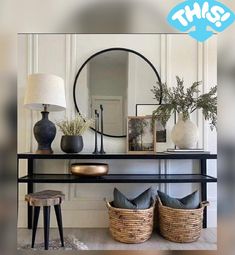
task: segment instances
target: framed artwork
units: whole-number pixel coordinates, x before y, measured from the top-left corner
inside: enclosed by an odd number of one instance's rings
[[[151,115],[152,117],[152,112],[157,109],[157,107],[160,105],[156,104],[137,104],[136,107],[136,116],[142,116]],[[159,143],[166,143],[167,141],[167,133],[166,128],[161,122],[157,121],[156,122],[156,142]]]
[[[156,152],[156,127],[155,122],[154,124],[151,116],[135,116],[133,117],[128,117],[127,122],[127,151],[128,153],[139,154],[151,154]]]
[[[174,148],[174,145],[171,139],[171,138],[170,134],[173,127],[176,122],[176,117],[177,116],[173,115],[168,122],[166,126],[165,126],[161,123],[158,121],[156,121],[156,136],[157,150],[160,152],[164,151],[169,148]],[[136,116],[152,116],[152,112],[157,109],[160,105],[158,104],[136,104]]]

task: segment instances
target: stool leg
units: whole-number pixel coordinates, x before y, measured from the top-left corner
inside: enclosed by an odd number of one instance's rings
[[[59,230],[60,237],[61,241],[61,246],[64,247],[64,243],[63,232],[62,219],[61,208],[60,204],[58,205],[56,205],[54,206],[56,217]]]
[[[49,236],[50,220],[50,206],[45,206],[43,207],[44,217],[44,244],[45,250],[48,250],[49,244]]]
[[[31,247],[34,248],[35,239],[36,235],[37,228],[39,215],[40,213],[40,207],[35,206],[34,209],[33,221],[32,236],[32,243]]]

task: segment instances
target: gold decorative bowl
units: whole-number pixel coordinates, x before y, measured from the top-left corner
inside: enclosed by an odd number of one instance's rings
[[[109,170],[109,166],[108,164],[100,163],[74,163],[76,164],[71,164],[70,169],[71,173],[75,175],[82,176],[100,176],[107,175]]]

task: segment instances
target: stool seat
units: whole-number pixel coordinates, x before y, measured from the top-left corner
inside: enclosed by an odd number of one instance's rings
[[[38,192],[28,194],[25,196],[25,200],[29,203],[30,206],[52,206],[56,205],[61,204],[64,199],[65,199],[65,195],[60,191],[50,190],[46,190]]]

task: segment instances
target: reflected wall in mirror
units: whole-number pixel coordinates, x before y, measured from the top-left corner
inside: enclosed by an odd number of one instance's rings
[[[74,84],[74,102],[78,112],[89,117],[94,117],[95,109],[99,110],[101,105],[103,105],[104,111],[104,135],[115,137],[126,137],[126,130],[127,116],[134,115],[136,104],[156,103],[150,91],[153,86],[156,82],[160,82],[160,78],[158,72],[149,60],[139,53],[132,50],[119,48],[112,48],[97,53],[90,57],[82,66],[78,72]]]

